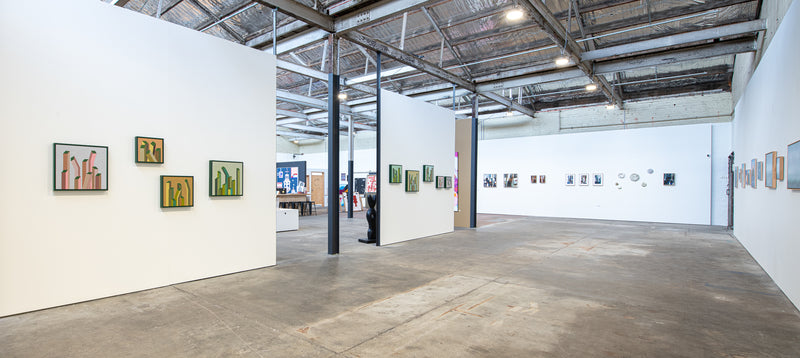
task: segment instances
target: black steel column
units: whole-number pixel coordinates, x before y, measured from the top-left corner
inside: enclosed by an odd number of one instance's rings
[[[347,218],[353,218],[353,203],[355,192],[354,187],[353,170],[354,164],[353,160],[348,160],[348,173],[347,171],[348,179],[347,177],[348,185],[348,209]],[[350,120],[352,121],[352,117]]]
[[[328,205],[328,255],[339,254],[339,166],[340,154],[339,137],[340,101],[338,97],[340,89],[340,75],[329,74],[328,85]]]
[[[478,145],[478,97],[476,94],[472,100],[472,112],[471,135],[471,155],[470,176],[471,180],[470,191],[470,228],[475,228],[477,220],[477,188],[478,182],[477,167]]]
[[[381,245],[380,225],[381,221],[381,190],[382,186],[381,177],[381,99],[381,53],[377,52],[376,68],[377,76],[377,82],[376,87],[377,91],[376,106],[376,129],[377,133],[376,140],[376,179],[377,183],[376,204],[376,221],[375,225],[376,235],[376,247]]]

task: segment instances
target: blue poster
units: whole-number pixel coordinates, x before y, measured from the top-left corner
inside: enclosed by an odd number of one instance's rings
[[[277,175],[276,179],[277,189],[286,189],[286,194],[298,193],[298,167],[292,167],[290,168],[277,168]]]

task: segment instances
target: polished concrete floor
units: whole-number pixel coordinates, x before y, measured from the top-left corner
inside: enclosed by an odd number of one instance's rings
[[[481,215],[482,227],[383,247],[356,243],[367,231],[362,212],[354,219],[341,219],[341,255],[326,256],[326,215],[301,218],[301,231],[278,234],[278,266],[255,270],[0,319],[0,357],[566,357],[800,357],[800,314],[736,240],[723,229],[716,227]]]

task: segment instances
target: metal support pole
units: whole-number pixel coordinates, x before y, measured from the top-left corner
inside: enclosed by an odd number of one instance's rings
[[[476,213],[477,209],[477,185],[478,181],[477,168],[478,144],[478,96],[477,94],[472,97],[472,112],[471,135],[471,155],[470,176],[471,180],[470,187],[470,213],[469,211],[470,228],[476,228],[477,217]]]
[[[348,201],[348,213],[347,218],[353,218],[353,213],[354,197],[355,193],[353,172],[354,166],[354,125],[352,116],[348,116],[348,127],[349,149],[348,172],[348,186],[349,190]]]
[[[277,55],[277,8],[273,8],[272,11],[273,28],[272,34],[272,38],[273,44],[272,42],[273,55]]]
[[[376,231],[376,246],[381,246],[381,233],[380,229],[381,217],[381,190],[382,186],[381,175],[381,96],[381,67],[381,53],[377,52],[376,66],[377,76],[376,91],[377,89],[376,100],[376,129],[377,133],[376,140],[376,180],[377,182],[376,219],[375,227]]]
[[[333,255],[339,253],[339,175],[339,126],[340,108],[338,95],[339,93],[340,80],[339,76],[331,73],[328,78],[328,204],[328,254]]]

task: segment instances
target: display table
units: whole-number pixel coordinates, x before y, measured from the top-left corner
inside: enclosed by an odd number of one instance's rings
[[[277,232],[299,230],[299,217],[298,210],[294,209],[287,209],[277,208],[276,229]]]
[[[288,202],[294,202],[307,201],[307,194],[303,193],[298,193],[296,194],[276,194],[277,202],[277,203]]]

